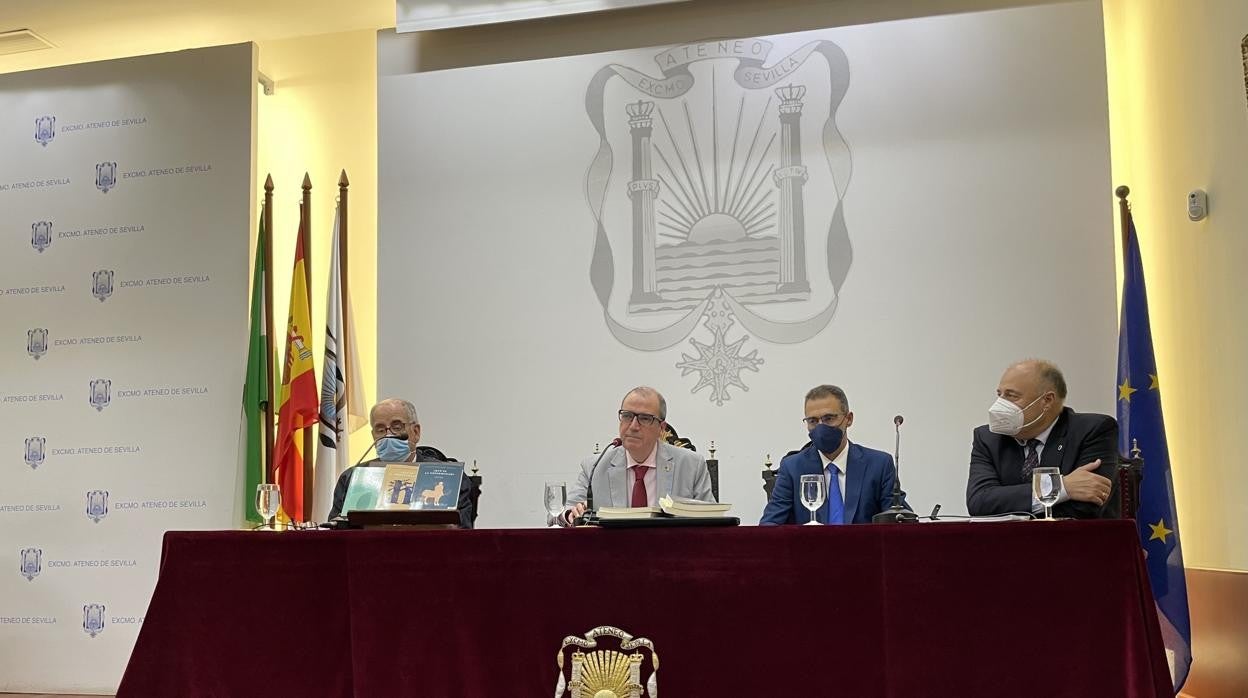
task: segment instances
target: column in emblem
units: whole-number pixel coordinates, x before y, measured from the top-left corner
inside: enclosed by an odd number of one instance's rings
[[[775,171],[773,178],[780,190],[779,227],[781,251],[779,292],[809,292],[809,286],[806,273],[804,238],[804,207],[803,188],[807,178],[807,169],[801,162],[800,122],[805,86],[788,85],[774,90],[780,99],[779,114],[781,125],[781,167]]]
[[[652,116],[654,102],[640,101],[626,105],[632,143],[632,178],[628,185],[628,194],[632,203],[633,255],[633,286],[630,300],[632,304],[656,302],[661,300],[657,293],[655,266],[656,229],[654,203],[659,190],[659,183],[653,178],[651,154]]]

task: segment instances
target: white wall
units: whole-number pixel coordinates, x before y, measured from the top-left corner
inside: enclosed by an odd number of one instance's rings
[[[916,508],[962,511],[970,430],[983,419],[1002,369],[1017,357],[1044,356],[1065,367],[1076,409],[1111,411],[1116,337],[1104,58],[1099,4],[1085,2],[866,25],[777,37],[767,65],[812,41],[831,41],[845,51],[852,77],[835,121],[849,149],[824,151],[819,140],[830,93],[817,55],[790,79],[809,88],[802,130],[804,161],[810,169],[806,208],[811,300],[754,309],[790,321],[815,313],[833,296],[820,254],[837,199],[833,176],[852,158],[852,179],[840,178],[853,260],[829,325],[796,345],[767,342],[734,323],[727,341],[750,335],[741,352],[764,360],[720,406],[675,366],[712,334],[702,325],[672,348],[643,352],[614,339],[590,281],[595,226],[585,177],[600,143],[585,110],[594,72],[614,63],[657,76],[656,48],[428,73],[383,73],[379,82],[379,394],[408,396],[420,406],[425,440],[466,461],[479,460],[486,479],[481,525],[524,526],[541,522],[539,494],[544,477],[572,478],[577,460],[614,434],[617,403],[627,388],[646,382],[667,393],[671,422],[703,450],[713,438],[720,449],[722,496],[748,522],[762,509],[761,462],[803,445],[802,394],[818,382],[837,382],[847,390],[857,419],[850,438],[891,451],[893,414],[907,415],[902,475]],[[615,265],[615,296],[608,315],[633,326],[667,324],[680,316],[630,317],[623,301],[632,264],[626,179],[630,157],[622,104],[640,97],[617,78],[605,89],[608,140],[615,154],[603,218]],[[688,102],[709,170],[710,65],[716,64],[722,167],[730,160],[727,132],[743,90],[726,81],[736,60],[696,62]],[[382,37],[378,64],[412,50],[405,38]],[[671,120],[684,119],[681,101],[657,100]]]
[[[113,692],[120,678],[154,586],[164,530],[230,527],[242,518],[236,493],[239,423],[247,321],[248,242],[252,221],[255,58],[251,44],[0,75],[0,366],[0,565],[0,691]],[[98,163],[116,163],[117,181],[104,193],[97,180]],[[37,142],[36,119],[55,116],[55,132]],[[46,353],[27,344],[29,330],[47,330]],[[32,245],[32,225],[47,223],[48,244]],[[101,624],[84,629],[85,606],[98,605]],[[92,282],[99,271],[111,272],[111,284]],[[91,384],[109,388],[93,394]]]

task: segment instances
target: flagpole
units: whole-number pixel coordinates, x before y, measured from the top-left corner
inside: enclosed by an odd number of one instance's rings
[[[311,265],[311,216],[312,200],[311,195],[312,185],[309,174],[305,171],[302,187],[302,198],[300,235],[302,239],[304,252],[304,271],[309,307],[309,316],[312,294]],[[303,479],[305,511],[309,511],[314,495],[313,463],[315,457],[313,451],[314,446],[313,429],[309,427],[303,430],[303,463],[304,475]],[[313,333],[309,331],[309,341]],[[305,513],[306,518],[311,518],[309,514]]]
[[[264,453],[262,482],[274,483],[273,462],[275,438],[275,406],[277,397],[274,393],[274,383],[273,379],[275,346],[273,311],[273,288],[271,271],[273,262],[273,216],[272,211],[274,186],[271,174],[266,175],[263,214],[266,232],[262,247],[263,263],[264,308],[266,341],[266,393],[270,395],[263,412],[264,426]]]
[[[350,353],[354,350],[349,341],[351,334],[345,330],[350,326],[350,312],[348,274],[348,246],[347,241],[349,180],[343,168],[338,183],[339,191],[338,240],[340,299],[343,332],[338,341],[339,366],[342,367],[344,404],[342,409],[346,415],[337,420],[337,426],[340,430],[337,437],[338,446],[343,448],[343,436],[349,432],[349,417],[351,389]]]
[[[1129,186],[1121,185],[1116,188],[1115,193],[1119,200],[1120,224],[1120,240],[1122,255],[1122,259],[1126,265],[1126,259],[1128,240],[1128,234],[1131,216],[1129,205],[1127,198],[1130,192]]]

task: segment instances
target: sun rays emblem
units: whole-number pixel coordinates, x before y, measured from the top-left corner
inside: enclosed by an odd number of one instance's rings
[[[748,390],[740,375],[765,363],[746,343],[752,337],[779,344],[799,343],[817,335],[831,320],[853,256],[841,208],[851,172],[850,152],[835,125],[836,111],[848,87],[849,65],[842,50],[830,41],[812,41],[768,65],[772,44],[759,38],[698,43],[667,49],[655,57],[663,77],[656,78],[620,63],[604,67],[591,79],[586,108],[601,142],[586,177],[586,196],[597,223],[590,277],[610,331],[623,344],[642,351],[666,350],[687,339],[692,350],[674,365],[685,375],[699,374],[691,392],[706,390],[717,406],[732,398],[728,389]],[[708,342],[689,335],[709,332]]]

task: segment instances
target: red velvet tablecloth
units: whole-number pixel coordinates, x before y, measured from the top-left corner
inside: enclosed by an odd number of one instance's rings
[[[1134,523],[1127,521],[819,527],[432,531],[263,533],[243,532],[169,532],[165,538],[159,581],[117,695],[149,696],[553,696],[557,680],[556,656],[564,638],[607,624],[650,639],[661,659],[659,685],[665,698],[843,696],[848,698],[934,696],[1132,697],[1173,696]]]

